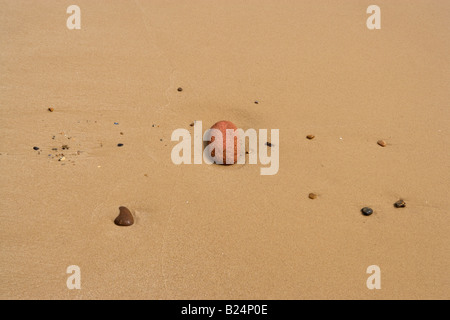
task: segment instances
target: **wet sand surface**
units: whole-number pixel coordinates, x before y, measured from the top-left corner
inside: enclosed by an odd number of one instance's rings
[[[0,116],[0,219],[0,299],[449,299],[450,190],[450,90],[450,1],[376,1],[381,10],[381,30],[366,29],[367,7],[373,3],[362,1],[277,1],[273,0],[189,1],[75,1],[81,9],[81,30],[69,30],[66,26],[68,1],[20,1],[0,0]],[[191,122],[202,120],[204,130],[220,120],[231,120],[238,128],[280,129],[280,166],[276,176],[260,176],[261,165],[173,165],[171,133],[181,127],[193,132]],[[380,266],[382,290],[369,290],[366,286],[368,265]],[[81,290],[68,290],[66,268],[72,264],[81,268]],[[130,209],[135,218],[133,226],[119,227],[113,223],[122,205]],[[360,214],[363,207],[373,208],[372,216]],[[400,198],[406,202],[404,209],[393,206]],[[385,148],[376,143],[385,140]]]

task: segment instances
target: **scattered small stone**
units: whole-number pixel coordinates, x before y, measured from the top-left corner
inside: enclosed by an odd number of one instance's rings
[[[56,148],[52,148],[52,151],[57,151],[59,149]]]
[[[122,132],[120,132],[120,135],[124,135],[124,133]]]
[[[164,139],[160,139],[161,143],[163,140]]]
[[[81,151],[77,151],[77,155],[80,155],[81,153]]]
[[[36,146],[32,148],[37,151],[38,149],[39,151],[39,147]]]
[[[361,212],[364,214],[362,215],[369,216],[373,214],[373,210],[372,209],[368,207],[365,207],[361,209]]]
[[[401,199],[399,200],[398,201],[394,203],[394,207],[398,208],[402,208],[406,207],[406,204],[404,200]]]
[[[145,177],[148,177],[148,174],[144,174]]]
[[[119,208],[120,212],[116,219],[114,221],[115,224],[119,226],[130,226],[134,224],[134,219],[132,214],[128,208],[122,206],[120,207]]]
[[[52,139],[55,139],[55,136],[52,136]]]
[[[189,125],[192,127],[196,124],[193,122]]]
[[[268,147],[272,147],[272,146],[271,142],[266,142],[266,144]]]
[[[118,122],[114,122],[114,125],[119,125],[119,123]]]
[[[317,194],[313,193],[309,193],[309,198],[312,199],[316,199],[317,198]]]
[[[387,143],[383,140],[379,140],[378,139],[377,144],[382,147],[386,147]]]
[[[255,104],[259,104],[259,101],[255,100],[257,101],[254,101]]]
[[[62,145],[61,149],[62,147],[62,150],[68,150],[69,148],[69,146],[67,145]]]
[[[310,140],[314,139],[316,137],[314,135],[310,134],[311,135],[307,135],[306,138]]]
[[[49,112],[53,112],[54,110],[54,108],[50,107],[48,109]]]
[[[57,160],[59,161],[65,161],[66,159],[63,155],[62,157]]]
[[[182,92],[183,90],[184,89],[180,87],[176,90],[179,92]]]
[[[120,143],[116,146],[121,147],[125,144],[121,143]]]
[[[152,127],[155,127],[155,124],[152,124]]]

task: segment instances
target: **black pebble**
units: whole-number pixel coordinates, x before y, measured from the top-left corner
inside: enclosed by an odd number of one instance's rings
[[[369,216],[373,214],[373,210],[372,209],[368,207],[365,207],[361,209],[361,211],[365,216]]]
[[[254,101],[255,104],[259,104],[259,101]]]
[[[266,144],[268,147],[272,147],[272,144],[270,142],[266,142]]]
[[[402,208],[406,207],[406,204],[404,200],[398,200],[398,201],[394,203],[394,207],[398,208]]]
[[[37,146],[33,147],[34,150],[39,150],[39,147],[35,147]]]
[[[120,143],[116,146],[121,147],[124,145],[121,143]]]
[[[183,91],[183,88],[180,87],[176,90],[179,92]]]

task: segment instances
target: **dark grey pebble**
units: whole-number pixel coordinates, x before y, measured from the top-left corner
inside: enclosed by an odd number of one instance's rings
[[[37,146],[33,147],[34,150],[39,150],[39,147],[35,147]]]
[[[369,216],[373,214],[373,210],[372,209],[368,207],[365,207],[361,209],[361,211],[365,216]]]
[[[125,144],[120,143],[116,146],[121,147]]]
[[[400,199],[399,201],[398,199],[398,201],[394,203],[394,207],[398,208],[402,208],[406,207],[406,205],[405,201]]]

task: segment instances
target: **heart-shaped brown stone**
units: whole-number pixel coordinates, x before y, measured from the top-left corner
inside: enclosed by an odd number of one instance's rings
[[[134,219],[132,214],[128,208],[122,206],[120,207],[119,208],[120,212],[116,219],[114,221],[115,224],[119,226],[130,226],[134,224]]]

